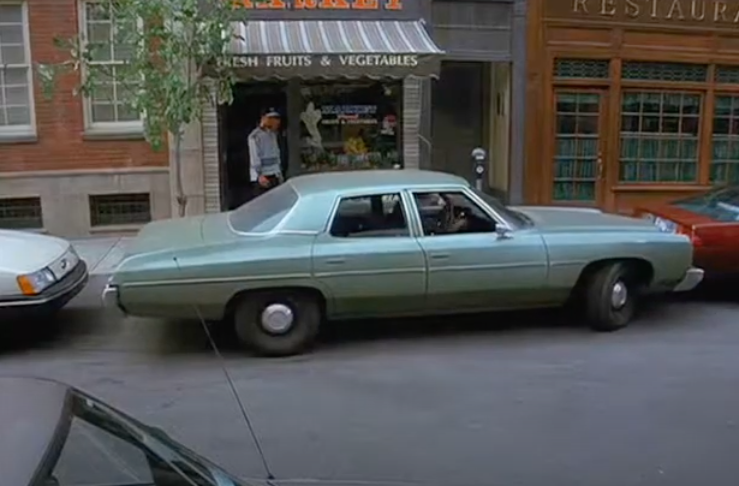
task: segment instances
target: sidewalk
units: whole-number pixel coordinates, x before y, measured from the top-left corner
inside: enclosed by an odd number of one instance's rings
[[[87,264],[90,275],[110,275],[123,258],[127,246],[134,237],[114,237],[106,236],[104,237],[91,237],[71,240],[74,247],[79,255]]]

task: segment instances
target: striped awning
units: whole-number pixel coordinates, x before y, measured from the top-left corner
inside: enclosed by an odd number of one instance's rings
[[[253,78],[280,78],[347,77],[401,78],[408,76],[437,76],[439,68],[440,57],[443,53],[430,37],[422,21],[313,21],[259,21],[236,22],[232,25],[234,37],[231,46],[234,67],[238,68],[243,76]]]

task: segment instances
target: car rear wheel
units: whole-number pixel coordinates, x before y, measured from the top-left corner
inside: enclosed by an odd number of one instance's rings
[[[276,357],[300,354],[313,344],[319,329],[321,320],[320,306],[316,299],[310,295],[297,292],[259,292],[261,293],[247,295],[238,303],[234,313],[234,324],[237,337],[243,345],[257,354]]]
[[[601,268],[594,273],[586,283],[585,298],[585,305],[586,317],[593,330],[604,332],[611,332],[627,326],[635,314],[638,287],[636,283],[632,272],[630,272],[628,266],[622,263],[614,263]]]

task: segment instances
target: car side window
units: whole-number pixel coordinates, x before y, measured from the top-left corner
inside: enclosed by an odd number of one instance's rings
[[[74,417],[71,423],[68,436],[52,473],[55,483],[61,486],[71,486],[101,484],[151,484],[153,479],[146,453],[133,445],[82,419]]]
[[[423,231],[425,236],[432,236],[456,234],[467,234],[495,232],[497,223],[474,201],[465,193],[458,191],[451,191],[447,192],[413,192]]]
[[[404,212],[401,197],[399,193],[373,195],[342,198],[340,201],[330,228],[330,234],[335,237],[345,238],[368,237],[390,237],[409,236],[410,234],[406,216]]]
[[[164,454],[156,453],[149,446],[151,438],[140,431],[131,429],[118,419],[84,397],[74,396],[71,409],[73,415],[60,452],[50,473],[42,484],[53,486],[132,485],[186,485],[205,486],[214,484],[214,479],[211,472],[190,461],[168,446],[160,444],[159,450]]]

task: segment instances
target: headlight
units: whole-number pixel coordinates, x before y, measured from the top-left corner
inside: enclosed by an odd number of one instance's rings
[[[47,268],[45,268],[30,274],[22,275],[17,277],[17,282],[23,294],[29,296],[38,294],[48,287],[56,282],[56,279],[52,271]]]
[[[678,229],[678,225],[674,222],[660,217],[655,217],[654,223],[662,232],[671,233],[676,233]]]
[[[642,217],[652,222],[660,231],[668,233],[675,233],[679,230],[679,225],[672,221],[649,213],[645,213]]]

